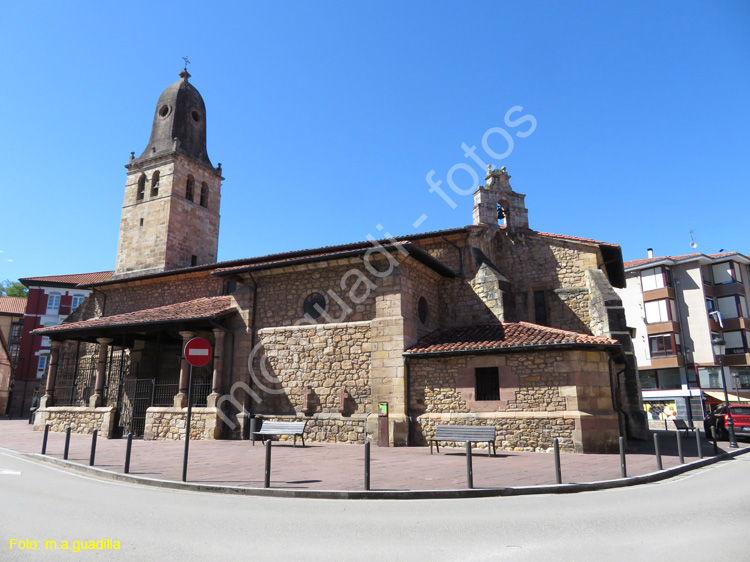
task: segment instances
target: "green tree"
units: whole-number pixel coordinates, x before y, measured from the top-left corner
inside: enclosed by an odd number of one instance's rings
[[[7,280],[0,282],[0,295],[2,296],[21,297],[26,298],[28,295],[28,290],[21,282],[15,281]]]

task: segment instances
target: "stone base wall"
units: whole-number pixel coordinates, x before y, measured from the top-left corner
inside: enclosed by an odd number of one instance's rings
[[[561,450],[565,452],[578,452],[574,438],[577,418],[556,412],[552,415],[528,412],[530,413],[489,413],[467,414],[427,414],[419,416],[415,419],[414,436],[416,445],[429,445],[429,440],[435,437],[435,426],[442,425],[494,426],[496,430],[496,438],[495,445],[498,450],[534,452],[544,452],[553,446],[553,438],[559,438]],[[440,442],[440,446],[465,446],[461,443],[449,442]],[[486,448],[487,444],[474,444],[478,448]]]
[[[366,415],[360,414],[354,414],[350,416],[343,416],[331,413],[320,413],[309,417],[293,416],[279,416],[273,415],[263,416],[263,421],[278,421],[282,422],[301,421],[308,421],[305,430],[305,442],[365,444],[365,425]],[[281,436],[280,440],[293,440],[292,436]],[[376,415],[371,415],[371,420],[376,419]]]
[[[187,412],[187,408],[159,407],[149,407],[146,413],[144,440],[168,439],[173,440],[184,440]],[[217,408],[203,407],[192,407],[190,440],[217,439],[221,437],[221,423],[219,419]]]
[[[546,452],[553,447],[553,439],[558,438],[562,452],[579,453],[596,453],[615,452],[618,448],[618,423],[615,415],[605,417],[584,415],[579,412],[509,412],[495,413],[490,412],[471,414],[425,414],[415,418],[414,437],[415,445],[429,445],[429,440],[435,437],[435,425],[457,425],[494,426],[496,430],[495,446],[498,450],[532,452]],[[440,446],[455,447],[464,445],[456,442],[440,442]],[[487,444],[474,444],[475,448],[486,448]]]
[[[115,407],[100,407],[96,408],[84,407],[48,407],[37,410],[34,421],[34,431],[43,431],[46,424],[51,426],[49,431],[60,432],[66,431],[67,427],[71,427],[71,433],[90,434],[97,428],[99,437],[108,438],[113,436],[115,413]]]

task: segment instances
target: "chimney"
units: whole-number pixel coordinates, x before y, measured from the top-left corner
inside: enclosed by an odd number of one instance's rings
[[[648,248],[647,250],[648,254],[648,258],[653,258],[653,250],[652,248]]]

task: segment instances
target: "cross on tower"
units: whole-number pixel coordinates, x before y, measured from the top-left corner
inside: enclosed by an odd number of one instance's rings
[[[187,71],[187,65],[191,63],[188,58],[188,56],[184,56],[182,57],[185,63],[185,65],[184,70]]]

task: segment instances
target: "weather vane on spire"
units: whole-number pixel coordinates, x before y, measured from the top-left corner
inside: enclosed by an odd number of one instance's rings
[[[184,56],[182,57],[185,63],[185,65],[184,70],[187,71],[187,65],[191,63],[191,61],[189,61],[188,56]]]

